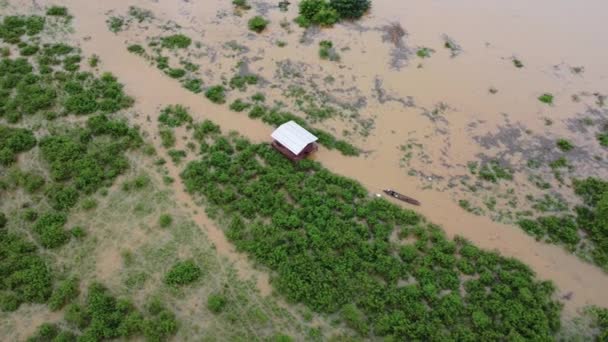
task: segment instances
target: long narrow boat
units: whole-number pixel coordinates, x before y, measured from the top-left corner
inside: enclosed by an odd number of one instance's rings
[[[418,206],[422,204],[417,200],[402,194],[390,189],[386,189],[382,191],[392,197],[400,200],[410,204]]]

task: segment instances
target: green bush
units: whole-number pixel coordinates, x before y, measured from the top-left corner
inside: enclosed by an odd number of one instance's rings
[[[166,48],[174,49],[177,48],[188,48],[192,42],[191,38],[188,37],[182,34],[175,34],[170,36],[162,37],[161,40],[161,45]]]
[[[0,229],[2,229],[6,227],[8,220],[6,217],[6,215],[4,213],[0,212]]]
[[[538,100],[543,103],[551,105],[553,102],[554,97],[553,95],[549,93],[542,94],[544,95],[539,96]]]
[[[141,55],[145,54],[145,48],[139,44],[132,44],[127,47],[127,50],[132,53],[139,55]]]
[[[561,150],[565,152],[567,152],[573,149],[574,147],[574,145],[569,141],[565,139],[559,139],[556,143],[557,147]]]
[[[208,296],[207,303],[207,308],[212,312],[216,314],[222,312],[227,303],[227,301],[226,297],[220,294],[211,294]]]
[[[205,93],[205,96],[212,102],[217,104],[221,104],[225,103],[225,96],[226,98],[224,86],[219,85],[218,85],[210,87]]]
[[[57,311],[78,297],[79,293],[79,281],[74,278],[70,278],[60,283],[54,290],[48,301],[49,308],[53,311]]]
[[[32,229],[36,234],[38,239],[43,247],[52,249],[59,247],[67,243],[70,237],[68,233],[64,228],[67,218],[65,214],[53,212],[43,214],[32,227]]]
[[[67,7],[57,6],[52,6],[47,10],[46,14],[50,16],[68,16],[68,11]]]
[[[232,77],[229,83],[230,87],[233,89],[237,89],[243,91],[247,89],[247,85],[253,85],[257,84],[258,80],[258,76],[249,74],[250,75],[236,75]]]
[[[206,137],[211,135],[220,134],[221,132],[220,126],[216,124],[209,120],[205,120],[201,123],[196,125],[194,129],[194,133],[193,135],[196,140],[203,142]]]
[[[173,220],[171,215],[167,214],[162,214],[159,219],[159,223],[160,227],[165,228],[169,227],[172,224]]]
[[[330,0],[330,6],[337,11],[340,17],[344,19],[358,19],[370,9],[371,5],[371,0]]]
[[[202,276],[202,272],[199,266],[192,260],[188,260],[175,263],[165,276],[164,282],[169,285],[185,285],[193,283],[197,280]]]
[[[264,18],[260,16],[255,16],[248,21],[248,25],[249,29],[258,33],[261,33],[266,27],[269,23],[269,21]]]
[[[175,135],[173,131],[169,129],[160,129],[159,134],[161,139],[161,143],[163,147],[168,148],[172,147],[175,145],[176,141]]]
[[[184,76],[185,76],[186,72],[184,69],[176,68],[167,68],[169,69],[165,70],[165,73],[172,78],[180,78]]]
[[[242,112],[243,111],[251,106],[251,104],[247,103],[240,99],[237,99],[231,103],[229,108],[234,111],[238,112]]]
[[[232,0],[233,5],[234,5],[239,8],[246,10],[250,9],[252,7],[248,4],[247,0]]]
[[[0,124],[0,165],[8,166],[14,162],[18,153],[27,151],[33,148],[36,144],[36,140],[32,132],[26,129],[9,127]]]
[[[186,108],[180,105],[170,105],[161,110],[161,113],[158,118],[158,121],[165,125],[169,127],[177,127],[181,126],[186,123],[188,124],[192,123],[193,119]]]
[[[182,86],[186,89],[190,90],[192,92],[197,94],[202,92],[202,87],[203,81],[199,79],[196,79],[191,78],[183,80],[182,81]]]
[[[329,5],[331,4],[325,0],[302,0],[299,4],[299,17],[295,20],[301,27],[307,27],[313,24],[323,26],[331,26],[339,21],[340,17],[337,11]]]
[[[8,233],[5,229],[0,229],[0,251],[2,251],[2,257],[0,260],[0,273],[2,276],[0,279],[0,309],[4,311],[13,311],[19,308],[22,303],[43,303],[50,297],[52,286],[52,279],[50,267],[38,253],[37,247],[22,237],[14,234]]]

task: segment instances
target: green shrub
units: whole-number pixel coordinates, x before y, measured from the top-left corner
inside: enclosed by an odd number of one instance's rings
[[[167,214],[162,214],[159,219],[159,223],[160,227],[165,228],[169,227],[172,224],[173,220],[171,215]]]
[[[232,77],[229,83],[230,87],[233,89],[238,89],[242,91],[246,90],[247,89],[247,85],[253,85],[257,84],[259,78],[255,75],[250,75],[252,74],[248,75],[236,75]]]
[[[4,213],[0,212],[0,229],[2,229],[6,227],[8,220],[6,217],[6,215]]]
[[[165,70],[165,73],[172,78],[180,78],[184,76],[185,76],[186,72],[184,69],[176,68],[167,68],[169,69]]]
[[[8,233],[5,229],[0,229],[0,251],[2,251],[2,259],[0,263],[0,268],[2,272],[2,279],[0,282],[0,309],[4,311],[13,311],[19,308],[22,303],[43,303],[47,300],[51,293],[52,285],[52,278],[50,268],[45,261],[38,253],[37,247],[22,237],[14,234]]]
[[[132,53],[139,55],[143,55],[146,52],[144,47],[139,44],[132,44],[127,47],[127,50]]]
[[[370,9],[371,5],[371,0],[330,0],[330,6],[339,13],[340,18],[347,19],[358,19]]]
[[[559,139],[556,143],[557,147],[561,150],[565,152],[571,151],[574,147],[574,145],[569,141],[565,139]]]
[[[197,140],[201,142],[208,136],[221,133],[220,127],[216,124],[209,120],[204,120],[203,122],[195,126],[194,131],[193,137]]]
[[[296,21],[301,27],[307,27],[313,24],[323,26],[331,26],[339,21],[340,17],[339,13],[333,8],[330,5],[326,0],[304,0],[299,3],[299,16]]]
[[[197,94],[202,92],[202,84],[203,84],[202,80],[198,79],[189,78],[182,81],[182,86],[186,89],[190,90],[192,92]]]
[[[55,324],[47,323],[42,323],[37,329],[34,335],[28,338],[27,342],[41,342],[54,341],[58,341],[57,338],[60,332],[60,328]]]
[[[251,118],[259,118],[264,117],[267,113],[267,109],[265,106],[259,105],[255,105],[250,111],[248,115]]]
[[[319,43],[319,55],[321,59],[328,59],[332,61],[338,61],[340,60],[340,56],[336,53],[333,47],[333,43],[332,42],[327,40],[324,40]]]
[[[74,187],[70,186],[64,186],[59,184],[55,184],[47,190],[46,195],[49,200],[52,207],[56,210],[62,211],[66,211],[75,206],[77,202],[79,197],[79,193]]]
[[[183,106],[179,105],[170,105],[161,110],[161,113],[158,118],[158,121],[165,125],[169,127],[177,127],[181,126],[186,123],[190,124],[193,120],[187,109]]]
[[[67,7],[57,6],[52,6],[47,10],[46,14],[50,16],[68,16],[68,11]]]
[[[193,260],[187,260],[185,261],[178,262],[172,266],[172,267],[167,273],[164,278],[164,282],[169,285],[184,285],[193,283],[201,277],[202,273],[201,269],[196,264]]]
[[[16,159],[17,154],[23,152],[28,151],[36,145],[36,140],[32,132],[26,129],[8,127],[0,124],[0,165],[6,166],[12,164]]]
[[[251,99],[256,102],[264,102],[265,100],[265,95],[262,93],[258,92],[251,96]]]
[[[238,112],[242,112],[243,111],[251,106],[251,104],[247,103],[240,99],[237,99],[231,103],[229,108],[234,111]]]
[[[159,134],[161,139],[161,143],[163,147],[168,148],[172,147],[175,145],[176,141],[175,135],[173,131],[169,129],[160,129]]]
[[[64,228],[67,218],[64,213],[49,212],[41,216],[33,226],[32,229],[36,234],[38,239],[43,247],[52,249],[59,247],[67,243],[70,237],[68,233]]]
[[[221,104],[225,103],[225,91],[224,87],[220,85],[210,87],[205,93],[205,96],[212,102],[217,104]]]
[[[599,133],[597,136],[597,138],[601,146],[608,147],[608,132],[602,132],[604,133]]]
[[[79,294],[79,281],[74,278],[70,278],[60,283],[54,290],[48,301],[49,308],[53,311],[56,311],[62,308],[73,300],[77,298]]]
[[[191,38],[188,37],[182,34],[175,34],[170,36],[162,37],[161,40],[161,44],[163,47],[172,49],[179,48],[188,48],[192,42]]]
[[[554,97],[553,95],[549,93],[542,94],[544,95],[539,96],[538,100],[543,103],[551,105],[553,102]]]
[[[269,23],[269,21],[264,18],[260,16],[255,16],[248,21],[248,25],[249,29],[258,33],[261,33],[266,27]]]
[[[124,19],[119,17],[116,17],[112,16],[106,21],[109,29],[111,32],[116,33],[122,31],[124,24]]]
[[[148,316],[143,323],[143,333],[148,341],[162,341],[169,340],[169,337],[175,334],[178,328],[178,323],[174,314],[167,309],[157,300],[152,300],[147,306],[147,310]]]
[[[208,296],[207,303],[207,308],[212,312],[216,314],[222,312],[227,303],[227,300],[225,296],[220,294],[211,294]]]
[[[424,47],[419,49],[418,49],[416,54],[417,54],[418,57],[423,58],[429,58],[434,51],[433,50],[429,48]]]
[[[233,5],[241,9],[247,10],[251,8],[252,7],[248,4],[247,0],[232,0]]]

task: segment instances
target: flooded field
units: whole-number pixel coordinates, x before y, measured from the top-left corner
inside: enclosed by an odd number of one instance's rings
[[[257,144],[267,142],[274,125],[265,116],[288,112],[344,143],[322,148],[312,157],[332,172],[359,181],[373,196],[388,187],[419,200],[423,205],[411,208],[442,228],[450,238],[460,235],[478,246],[524,262],[543,280],[550,280],[558,287],[555,296],[564,306],[562,321],[567,321],[589,305],[608,307],[606,264],[597,256],[592,236],[576,228],[574,240],[560,239],[561,227],[537,233],[523,230],[522,221],[550,215],[574,216],[584,201],[574,181],[592,177],[608,180],[608,46],[602,43],[607,3],[595,0],[582,5],[563,0],[530,3],[522,1],[402,1],[374,0],[371,11],[355,22],[344,21],[328,28],[301,28],[293,21],[298,15],[298,2],[282,7],[278,1],[249,1],[251,9],[237,8],[229,1],[142,0],[89,2],[70,0],[60,2],[74,15],[69,39],[81,48],[84,56],[98,56],[100,68],[115,75],[136,102],[124,112],[129,123],[138,127],[163,158],[172,159],[171,151],[188,151],[190,130],[177,127],[173,150],[165,151],[158,124],[159,111],[167,105],[182,104],[197,122],[208,119],[219,125],[223,132],[235,131]],[[167,185],[179,211],[201,228],[220,256],[228,259],[242,279],[254,279],[262,296],[273,294],[272,272],[240,253],[226,237],[221,224],[194,199],[179,179],[184,164],[197,159],[196,153],[189,153],[182,162],[163,165],[165,175],[176,181]],[[122,256],[119,248],[98,250],[96,272],[100,279],[110,283]],[[3,3],[2,14],[42,11],[51,3],[25,0]],[[259,14],[270,21],[260,34],[248,29],[248,19]],[[192,39],[184,48],[172,48],[162,38],[180,34]],[[208,91],[216,86],[222,86],[222,97],[214,101]],[[303,328],[288,322],[290,332]],[[328,326],[321,317],[314,320],[320,326]],[[278,298],[280,308],[292,309]],[[45,311],[38,316],[54,316]]]

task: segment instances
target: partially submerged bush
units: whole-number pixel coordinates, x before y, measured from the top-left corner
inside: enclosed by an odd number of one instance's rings
[[[258,33],[261,33],[266,27],[269,23],[270,22],[263,17],[259,16],[255,16],[248,21],[248,25],[249,29]]]
[[[225,103],[225,91],[224,87],[220,85],[209,87],[205,93],[205,95],[208,99],[214,103],[218,104],[222,104]]]
[[[551,105],[553,102],[554,97],[553,95],[549,93],[546,93],[538,97],[538,100],[543,103]]]
[[[136,54],[141,55],[145,54],[145,48],[139,44],[132,44],[127,47],[127,50],[132,53]]]
[[[185,48],[189,47],[192,41],[189,37],[182,34],[175,34],[170,36],[162,37],[161,40],[161,45],[164,47],[172,49],[179,48]]]
[[[169,127],[178,127],[184,124],[192,123],[193,120],[187,109],[183,106],[179,105],[170,105],[161,110],[161,113],[158,118],[158,121],[165,125]]]
[[[67,7],[59,6],[52,6],[47,10],[46,14],[50,16],[68,16],[68,11]]]

